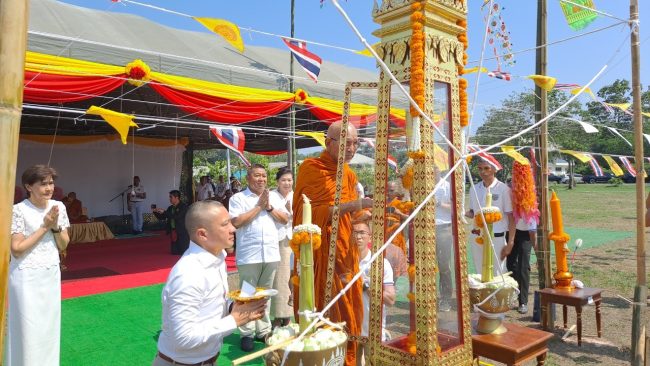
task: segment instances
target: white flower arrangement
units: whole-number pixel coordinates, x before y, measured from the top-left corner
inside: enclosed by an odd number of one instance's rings
[[[484,214],[490,214],[497,213],[501,213],[499,207],[493,206],[489,206],[481,208],[481,212]]]
[[[495,289],[503,287],[507,287],[518,288],[518,284],[516,280],[508,274],[504,274],[502,278],[499,276],[495,276],[494,280],[490,282],[485,283],[481,282],[481,274],[469,274],[468,279],[469,283],[469,287],[473,289],[481,289],[486,288],[491,289]]]
[[[300,352],[305,351],[315,351],[329,349],[337,346],[347,341],[347,336],[343,331],[328,329],[320,329],[301,341],[292,342],[287,348],[288,351]],[[268,340],[268,345],[271,346],[281,343],[299,334],[299,324],[291,324],[284,327],[278,327],[274,329],[272,334]]]
[[[294,227],[293,230],[294,233],[307,232],[312,234],[316,234],[321,235],[321,230],[319,226],[312,224],[302,224]]]

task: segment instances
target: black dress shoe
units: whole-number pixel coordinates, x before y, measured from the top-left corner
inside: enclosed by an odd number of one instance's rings
[[[268,339],[271,335],[270,331],[269,333],[266,334],[262,336],[255,336],[255,340],[263,343],[266,344]]]
[[[254,347],[254,341],[253,337],[247,336],[241,338],[240,345],[241,350],[245,352],[249,352],[253,351]]]

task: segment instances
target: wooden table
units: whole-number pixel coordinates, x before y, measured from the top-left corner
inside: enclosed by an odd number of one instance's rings
[[[499,335],[487,334],[472,334],[473,358],[478,362],[480,357],[488,358],[509,365],[520,365],[536,357],[538,366],[544,365],[548,350],[547,341],[552,338],[552,334],[547,332],[510,323],[504,323],[502,324],[507,328],[507,332]]]
[[[545,314],[548,310],[549,303],[563,304],[563,325],[566,330],[567,326],[567,306],[572,306],[576,308],[577,318],[577,327],[578,345],[581,346],[582,328],[582,306],[588,303],[590,298],[595,302],[596,312],[596,324],[598,337],[602,337],[601,322],[601,314],[600,310],[602,289],[596,288],[587,288],[568,290],[550,288],[546,288],[540,291],[541,303],[542,319],[546,319]],[[544,329],[550,328],[550,324],[543,324]]]

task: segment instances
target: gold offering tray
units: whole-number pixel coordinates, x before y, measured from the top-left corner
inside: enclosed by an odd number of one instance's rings
[[[253,296],[249,297],[240,297],[241,290],[235,290],[228,292],[228,296],[231,300],[244,303],[262,299],[277,295],[277,290],[271,289],[260,288],[256,288],[256,292]]]

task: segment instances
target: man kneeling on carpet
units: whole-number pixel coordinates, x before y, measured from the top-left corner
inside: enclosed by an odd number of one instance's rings
[[[172,269],[162,293],[162,329],[158,341],[158,353],[152,366],[191,365],[215,365],[225,336],[230,334],[239,326],[261,318],[265,314],[266,299],[243,303],[227,303],[228,286],[225,260],[226,256],[225,249],[233,247],[235,230],[231,223],[228,212],[221,203],[214,201],[199,201],[191,205],[187,213],[185,223],[191,239],[189,248]]]

